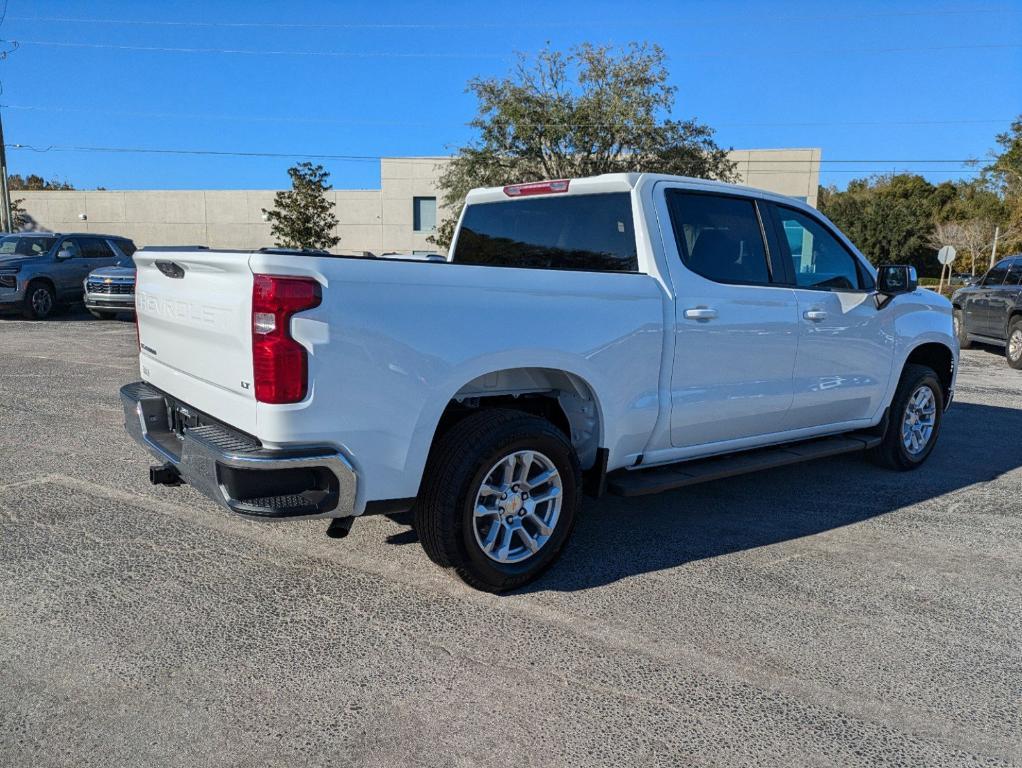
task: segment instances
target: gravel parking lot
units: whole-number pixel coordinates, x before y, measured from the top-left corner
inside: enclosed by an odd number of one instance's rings
[[[882,470],[853,455],[641,499],[590,501],[561,563],[526,592],[499,597],[473,592],[429,563],[405,520],[360,520],[344,542],[327,539],[324,522],[264,525],[229,516],[191,490],[149,486],[147,455],[123,434],[117,388],[137,377],[134,326],[128,321],[97,322],[78,311],[43,323],[0,318],[0,766],[179,765],[539,766],[544,765],[1005,765],[1022,763],[1022,375],[1009,369],[996,349],[964,352],[957,401],[947,416],[941,441],[925,468],[907,475]]]

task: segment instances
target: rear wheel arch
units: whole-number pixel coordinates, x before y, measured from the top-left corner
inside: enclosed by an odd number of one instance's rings
[[[563,370],[541,367],[523,367],[493,371],[476,377],[459,388],[447,403],[435,430],[432,442],[434,444],[452,427],[466,417],[483,409],[499,408],[517,410],[547,419],[564,433],[574,448],[583,469],[590,469],[597,461],[598,449],[602,442],[604,421],[601,407],[593,387],[580,375]]]

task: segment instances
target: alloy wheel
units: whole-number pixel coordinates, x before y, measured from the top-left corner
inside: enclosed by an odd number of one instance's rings
[[[1008,345],[1007,354],[1012,361],[1018,361],[1022,356],[1022,328],[1016,328],[1011,334]]]
[[[519,563],[532,557],[544,547],[553,534],[560,514],[563,492],[562,480],[554,463],[539,451],[523,450],[509,454],[494,464],[485,476],[477,492],[473,510],[473,527],[476,543],[487,557],[501,564]]]
[[[53,300],[49,291],[46,288],[40,287],[34,290],[31,297],[31,305],[34,312],[38,317],[44,317],[49,314],[53,306]]]
[[[917,388],[909,399],[904,412],[902,422],[902,443],[907,452],[912,456],[916,456],[922,453],[928,445],[933,433],[936,421],[936,399],[930,386],[924,384]]]

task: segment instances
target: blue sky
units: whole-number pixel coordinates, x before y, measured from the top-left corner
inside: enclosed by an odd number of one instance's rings
[[[828,2],[606,2],[599,0],[488,2],[244,2],[233,0],[162,2],[71,2],[10,0],[0,37],[20,44],[0,65],[5,142],[36,147],[107,147],[322,154],[371,157],[445,153],[470,140],[474,101],[464,88],[469,77],[505,74],[516,52],[588,42],[622,45],[632,40],[657,42],[667,51],[673,84],[678,88],[675,117],[696,117],[716,128],[719,144],[737,148],[822,147],[825,183],[839,184],[870,172],[916,169],[935,181],[966,175],[970,169],[954,164],[914,164],[906,161],[983,159],[1011,118],[1022,112],[1022,0],[972,3]],[[83,188],[277,188],[286,184],[287,158],[189,156],[9,149],[10,172],[57,176]],[[375,187],[379,182],[376,161],[322,160],[337,188]]]

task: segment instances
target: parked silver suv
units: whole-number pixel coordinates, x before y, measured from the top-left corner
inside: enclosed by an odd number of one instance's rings
[[[84,303],[87,310],[97,319],[106,320],[114,318],[120,312],[134,312],[135,305],[134,294],[136,271],[133,260],[128,257],[109,267],[102,267],[91,272],[84,282]]]
[[[135,249],[133,242],[123,237],[88,233],[24,233],[0,236],[0,309],[19,310],[30,319],[42,319],[50,315],[58,305],[80,300],[83,295],[83,281],[92,270],[113,265],[122,260],[129,260]]]

